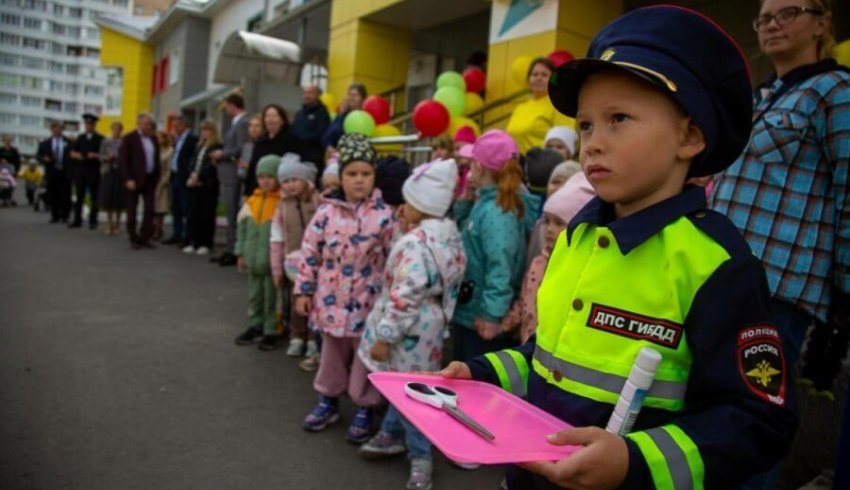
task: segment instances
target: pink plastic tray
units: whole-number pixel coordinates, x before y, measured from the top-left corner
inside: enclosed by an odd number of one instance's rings
[[[450,459],[463,463],[496,464],[560,460],[578,450],[579,446],[553,446],[546,441],[546,436],[571,427],[570,425],[496,386],[478,381],[445,379],[437,376],[382,372],[369,374],[369,378],[374,385],[389,401],[441,451]],[[421,382],[434,386],[440,386],[452,389],[459,394],[458,407],[491,432],[495,437],[494,441],[485,440],[443,411],[413,400],[404,393],[404,385],[409,382]]]

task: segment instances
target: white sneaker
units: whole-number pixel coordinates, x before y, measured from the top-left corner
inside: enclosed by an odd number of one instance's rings
[[[308,340],[306,344],[306,350],[304,354],[305,357],[310,358],[314,356],[318,355],[318,348],[316,342],[312,340]]]
[[[190,245],[185,247],[182,250],[182,252],[187,254],[191,254],[195,253],[195,250],[193,246]]]
[[[210,249],[207,247],[201,246],[194,252],[198,255],[202,256],[207,255],[210,253]]]
[[[303,355],[305,342],[302,339],[296,338],[290,340],[289,345],[286,352],[286,355],[292,357],[299,357]]]

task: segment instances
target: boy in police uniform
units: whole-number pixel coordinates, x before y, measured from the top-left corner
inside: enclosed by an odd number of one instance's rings
[[[598,193],[579,213],[557,240],[538,294],[539,324],[536,337],[520,348],[481,356],[467,364],[453,362],[441,374],[447,377],[472,378],[498,384],[576,427],[548,437],[553,445],[583,445],[584,449],[561,461],[526,464],[508,470],[508,488],[526,489],[556,486],[574,488],[737,488],[751,477],[772,467],[787,452],[796,419],[788,409],[787,374],[778,332],[770,323],[770,297],[762,266],[727,218],[706,209],[704,189],[684,184],[688,178],[711,175],[732,164],[749,137],[752,112],[748,66],[739,48],[726,33],[702,15],[679,7],[661,6],[635,10],[614,21],[596,36],[586,57],[561,66],[550,80],[549,95],[557,110],[576,119],[581,135],[581,167]],[[623,437],[603,430],[640,348],[655,348],[664,357],[631,433]]]

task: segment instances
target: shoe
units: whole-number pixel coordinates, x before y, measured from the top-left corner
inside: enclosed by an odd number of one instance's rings
[[[228,253],[223,255],[218,262],[219,266],[224,267],[232,266],[236,264],[238,259],[235,255]]]
[[[301,357],[304,353],[305,342],[302,339],[296,338],[290,340],[289,345],[285,354],[290,357]]]
[[[379,459],[398,455],[406,452],[406,448],[402,440],[393,436],[385,431],[380,431],[374,436],[359,448],[359,455],[367,459]]]
[[[481,466],[481,464],[473,463],[465,463],[457,462],[452,460],[448,460],[452,465],[458,468],[469,471],[473,471],[478,470]]]
[[[359,407],[357,410],[353,420],[347,431],[346,438],[347,441],[354,444],[363,444],[369,440],[372,429],[373,415],[371,409],[366,407]]]
[[[223,256],[224,255],[220,255],[218,256],[214,256],[209,258],[209,262],[212,263],[218,263],[221,259]]]
[[[193,246],[189,245],[186,245],[182,250],[183,253],[189,254],[193,254],[195,253],[195,249]]]
[[[204,256],[209,254],[211,250],[207,247],[203,246],[194,251],[196,252],[195,253],[200,256]]]
[[[274,334],[275,335],[264,335],[258,347],[261,351],[271,351],[276,350],[283,346],[284,340],[282,336]]]
[[[304,357],[309,358],[314,357],[318,357],[318,350],[316,342],[312,340],[308,340],[306,344],[306,348],[304,353]]]
[[[262,337],[262,329],[258,326],[252,326],[247,329],[234,340],[237,345],[249,345],[253,344],[256,339]]]
[[[411,463],[410,475],[406,485],[407,490],[429,490],[433,488],[432,477],[433,468],[431,459],[425,458],[412,458],[410,463]]]
[[[299,363],[299,368],[307,372],[313,372],[317,370],[319,366],[320,362],[320,356],[317,354],[306,358]]]
[[[338,409],[336,405],[336,400],[332,398],[321,396],[318,404],[313,410],[305,419],[303,425],[304,429],[311,432],[318,432],[323,430],[329,425],[338,421],[340,417]]]
[[[174,245],[181,244],[183,241],[173,236],[168,239],[161,242],[162,244],[167,245]]]

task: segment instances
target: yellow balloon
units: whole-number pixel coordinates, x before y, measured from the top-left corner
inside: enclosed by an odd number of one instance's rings
[[[522,55],[515,59],[511,66],[511,76],[514,82],[525,87],[527,85],[528,71],[535,57],[528,55]]]
[[[850,39],[836,45],[833,52],[835,58],[838,63],[847,67],[850,67]]]
[[[480,95],[476,93],[468,92],[465,95],[465,99],[466,101],[464,114],[470,114],[477,111],[483,107],[484,102]]]
[[[390,124],[377,125],[372,136],[373,138],[380,137],[401,136],[402,134],[398,128]],[[403,144],[399,143],[393,144],[375,144],[374,147],[378,152],[385,153],[400,153],[403,149]]]
[[[473,131],[475,133],[476,137],[480,135],[481,131],[479,126],[476,122],[469,118],[465,117],[457,117],[451,119],[449,127],[447,130],[447,132],[450,137],[454,138],[459,129],[465,126],[470,127]]]
[[[319,98],[321,103],[324,105],[328,112],[332,112],[334,113],[337,111],[339,103],[337,98],[332,94],[328,92],[321,94]]]

